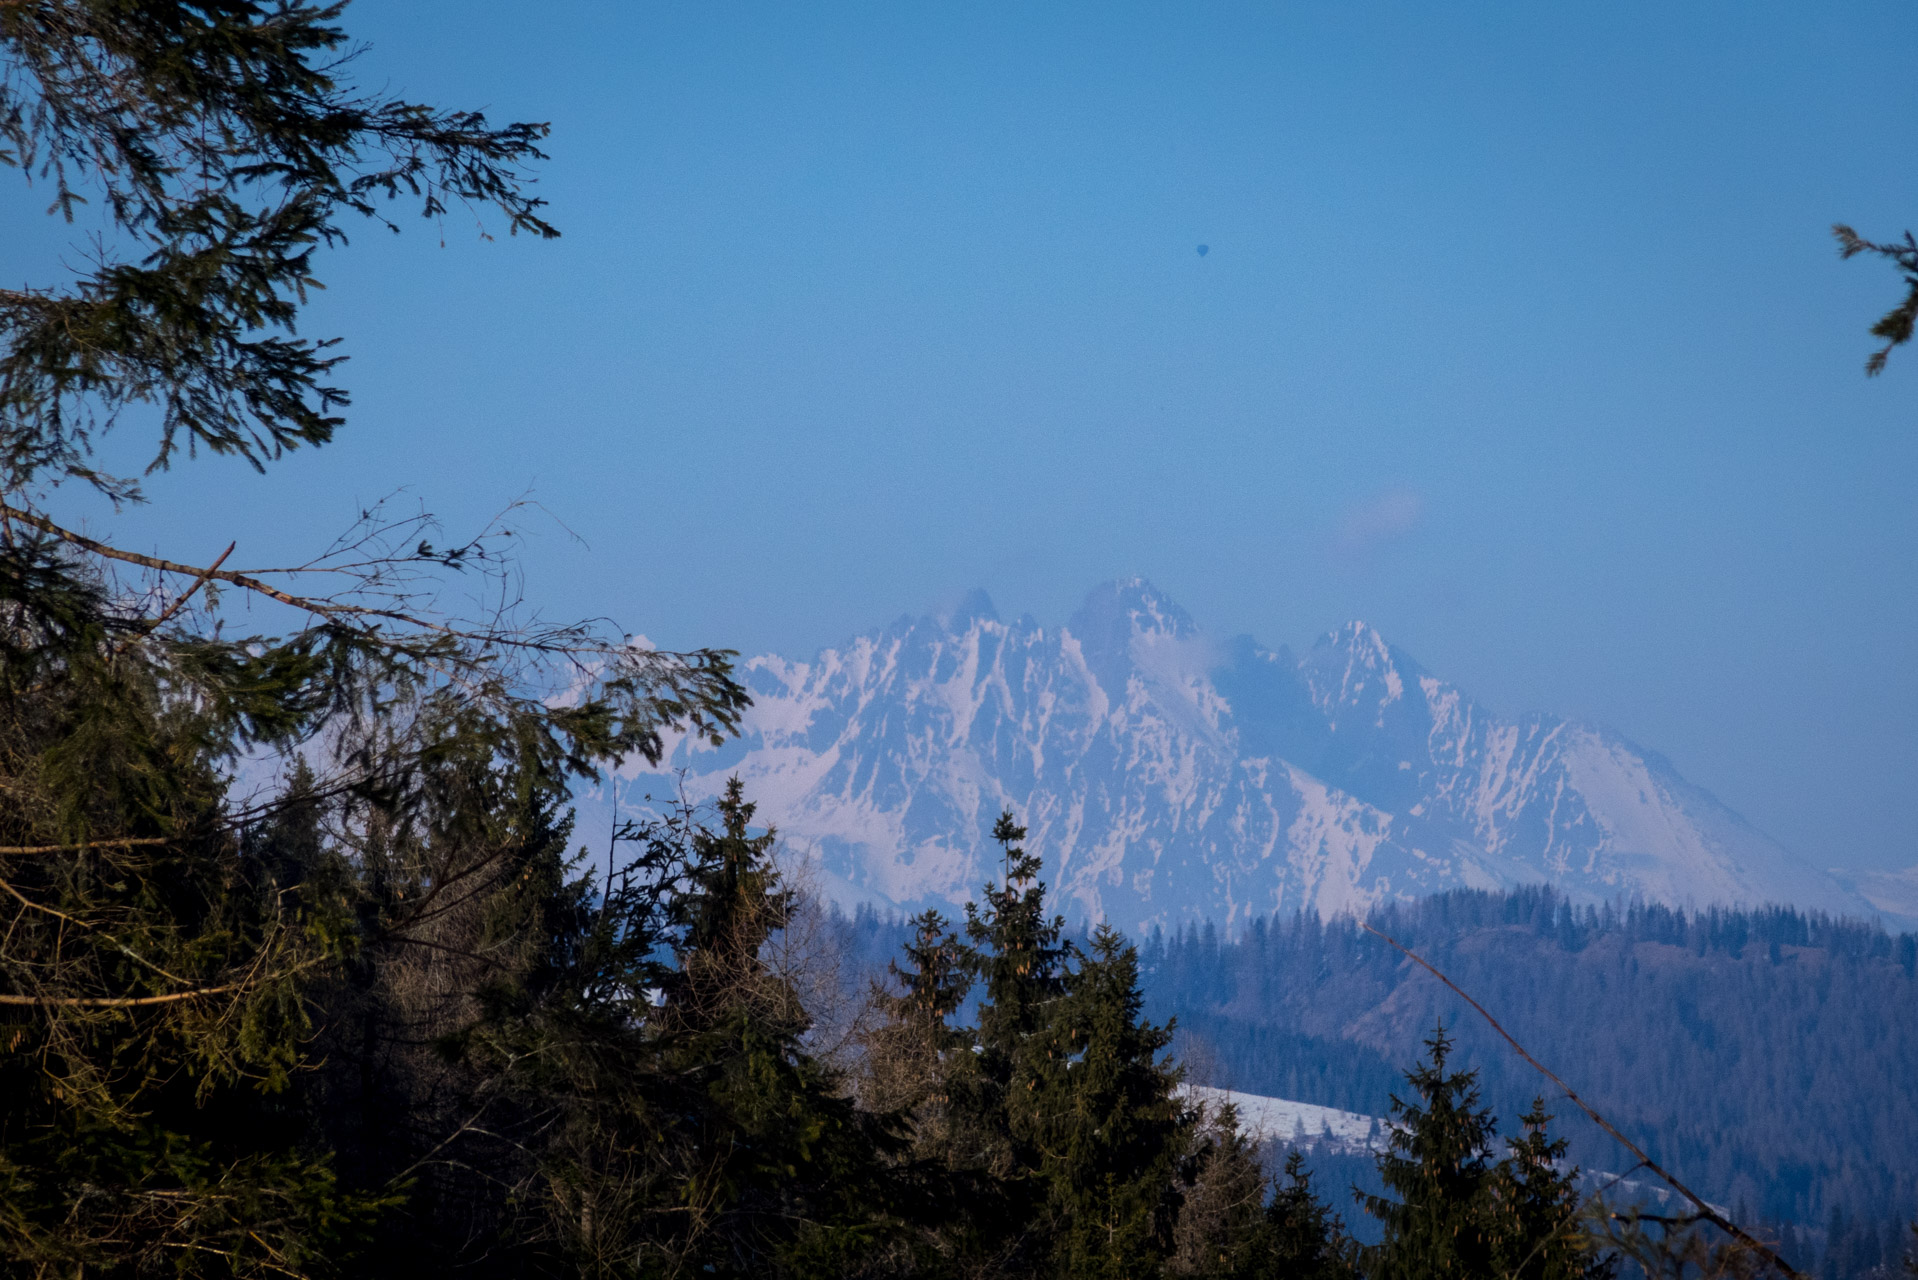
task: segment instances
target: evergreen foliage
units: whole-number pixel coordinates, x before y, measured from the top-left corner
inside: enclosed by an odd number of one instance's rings
[[[1390,1109],[1395,1121],[1387,1150],[1379,1154],[1379,1170],[1390,1195],[1363,1197],[1363,1208],[1384,1225],[1384,1238],[1368,1260],[1367,1273],[1379,1280],[1457,1280],[1495,1274],[1501,1233],[1495,1220],[1494,1169],[1490,1153],[1495,1134],[1494,1116],[1480,1106],[1475,1073],[1446,1071],[1452,1043],[1441,1026],[1425,1041],[1430,1057],[1406,1075],[1415,1096],[1408,1100],[1394,1095]]]
[[[1659,1161],[1716,1204],[1748,1207],[1752,1220],[1821,1237],[1834,1208],[1871,1224],[1870,1256],[1895,1265],[1880,1241],[1885,1225],[1903,1225],[1918,1200],[1918,1030],[1918,940],[1867,924],[1781,908],[1685,911],[1648,903],[1578,906],[1543,888],[1498,893],[1465,891],[1383,908],[1372,923],[1428,958],[1493,1011],[1515,1036]],[[1142,972],[1151,1016],[1177,1015],[1186,1041],[1234,1088],[1383,1116],[1402,1063],[1416,1056],[1421,1032],[1443,1016],[1476,1067],[1488,1104],[1502,1115],[1522,1115],[1538,1088],[1538,1077],[1429,977],[1352,922],[1307,914],[1257,921],[1229,942],[1195,927],[1142,942]],[[1568,1158],[1590,1169],[1619,1169],[1618,1149],[1594,1128],[1567,1126]]]
[[[101,473],[90,462],[98,437],[138,404],[158,409],[157,467],[200,449],[238,456],[258,467],[297,446],[326,444],[339,426],[348,395],[329,381],[341,360],[330,341],[300,338],[295,321],[314,279],[316,250],[345,241],[345,217],[385,219],[381,209],[405,196],[429,219],[456,205],[497,214],[511,233],[556,236],[527,189],[546,124],[493,125],[478,111],[450,111],[360,91],[348,79],[353,48],[338,20],[345,5],[227,0],[22,0],[0,8],[0,161],[50,185],[51,208],[70,221],[94,213],[109,244],[68,286],[0,290],[0,419],[7,424],[0,485],[15,494],[36,481],[76,481],[121,498],[138,496],[137,482]]]
[[[907,964],[890,970],[900,992],[881,999],[885,1022],[868,1037],[869,1097],[904,1100],[911,1109],[917,1158],[941,1167],[952,1205],[930,1238],[928,1249],[958,1274],[1057,1276],[1066,1279],[1156,1275],[1176,1249],[1183,1190],[1196,1166],[1198,1117],[1178,1096],[1179,1071],[1164,1055],[1171,1029],[1144,1020],[1136,951],[1115,930],[1099,929],[1086,953],[1064,938],[1062,919],[1047,915],[1039,858],[1023,848],[1024,831],[1007,811],[992,832],[1003,848],[1003,877],[967,908],[967,944],[960,944],[934,912],[915,918],[905,949]],[[955,1025],[974,983],[982,988],[974,1026]],[[1254,1203],[1263,1183],[1253,1169]]]
[[[1343,1221],[1316,1195],[1301,1152],[1289,1152],[1284,1169],[1284,1181],[1276,1186],[1266,1212],[1266,1229],[1262,1234],[1263,1251],[1252,1274],[1264,1280],[1295,1276],[1299,1280],[1349,1280],[1357,1274],[1357,1246],[1346,1236]]]
[[[533,1274],[560,1264],[555,1138],[579,1120],[527,1074],[562,1060],[555,1029],[577,1014],[591,887],[566,861],[566,787],[618,757],[654,758],[669,727],[722,736],[747,702],[724,653],[658,654],[593,625],[549,625],[514,617],[509,596],[467,619],[437,611],[433,594],[449,574],[510,588],[504,530],[435,547],[430,520],[372,508],[338,544],[294,570],[247,570],[136,553],[65,527],[48,513],[65,488],[142,502],[139,481],[99,470],[94,452],[108,429],[154,428],[151,467],[220,452],[262,468],[289,449],[327,443],[347,402],[331,340],[299,337],[296,320],[327,248],[344,245],[347,221],[411,202],[430,219],[459,204],[541,237],[553,234],[528,186],[545,125],[490,122],[357,89],[340,5],[216,0],[25,0],[0,6],[0,163],[48,187],[54,211],[95,234],[71,279],[0,292],[0,1065],[0,1266],[10,1273],[104,1276],[362,1273],[367,1256],[441,1272]],[[278,795],[237,791],[236,765],[279,758],[287,775]]]
[[[1575,1171],[1564,1164],[1568,1143],[1551,1137],[1547,1129],[1552,1116],[1546,1111],[1543,1097],[1535,1097],[1530,1109],[1521,1118],[1521,1134],[1507,1141],[1508,1157],[1497,1168],[1494,1183],[1497,1231],[1500,1237],[1503,1273],[1517,1280],[1609,1280],[1616,1270],[1615,1259],[1597,1255],[1578,1220],[1584,1202],[1576,1187]]]
[[[871,1110],[909,1112],[914,1116],[916,1149],[950,1161],[947,1078],[957,1055],[971,1049],[970,1037],[953,1022],[971,990],[976,955],[950,930],[942,914],[929,909],[909,921],[910,934],[902,948],[903,967],[898,958],[888,961],[888,972],[898,992],[875,982],[871,996],[882,1021],[865,1036],[864,1104]]]
[[[984,886],[984,905],[967,903],[967,935],[973,951],[975,978],[984,987],[970,1054],[955,1060],[949,1094],[958,1165],[1003,1185],[1003,1200],[984,1225],[992,1249],[1023,1258],[1047,1195],[1040,1173],[1049,1142],[1055,1137],[1054,1117],[1062,1105],[1069,1051],[1061,1014],[1073,949],[1063,938],[1064,919],[1046,914],[1044,885],[1039,881],[1040,860],[1021,845],[1026,833],[1008,810],[998,818],[991,835],[1001,845],[1004,868],[1001,882]]]
[[[1867,358],[1865,369],[1868,376],[1875,376],[1883,371],[1893,349],[1910,341],[1918,322],[1918,242],[1908,230],[1899,241],[1879,242],[1867,240],[1846,224],[1835,224],[1832,229],[1838,243],[1841,258],[1848,259],[1863,253],[1888,260],[1901,274],[1905,297],[1876,321],[1870,329],[1872,336],[1883,339],[1885,343]]]
[[[1140,1275],[1145,1261],[1166,1254],[1176,1205],[1170,1193],[1195,1120],[1175,1094],[1179,1071],[1160,1056],[1172,1039],[1170,1028],[1144,1022],[1135,949],[1107,925],[1095,930],[1091,948],[1069,980],[1069,994],[1059,1014],[1065,1030],[1063,1079],[1051,1077],[1059,1099],[1040,1155],[1040,1173],[1047,1185],[1056,1275],[1094,1280]]]
[[[653,1113],[654,1133],[631,1136],[655,1144],[652,1176],[665,1203],[651,1206],[656,1222],[640,1256],[657,1253],[662,1274],[844,1276],[891,1231],[892,1184],[881,1176],[883,1158],[901,1148],[900,1137],[885,1116],[857,1111],[840,1079],[802,1047],[809,1021],[789,981],[772,971],[762,955],[771,936],[789,923],[794,900],[769,862],[774,833],[750,833],[753,809],[735,779],[717,806],[719,826],[712,830],[682,821],[646,831],[654,863],[686,880],[667,900],[673,964],[659,975],[655,1011],[647,1020],[664,1104]]]
[[[1238,1111],[1229,1104],[1201,1116],[1194,1131],[1195,1145],[1181,1172],[1180,1199],[1167,1269],[1172,1275],[1216,1280],[1264,1274],[1259,1263],[1271,1255],[1261,1239],[1265,1232],[1261,1213],[1268,1185],[1258,1150],[1240,1131]]]

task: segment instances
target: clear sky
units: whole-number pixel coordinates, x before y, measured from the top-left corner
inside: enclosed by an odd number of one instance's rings
[[[369,228],[332,260],[307,331],[345,334],[355,407],[339,443],[257,478],[225,463],[187,467],[155,486],[153,510],[96,526],[191,559],[240,539],[233,563],[266,563],[329,537],[361,501],[405,485],[460,527],[530,489],[585,545],[554,530],[532,549],[532,595],[554,612],[607,614],[660,642],[798,655],[983,585],[1004,613],[1060,623],[1095,581],[1143,572],[1214,631],[1297,645],[1358,616],[1499,711],[1552,710],[1614,725],[1823,866],[1916,863],[1918,350],[1868,382],[1866,328],[1899,294],[1889,267],[1835,258],[1830,222],[1886,238],[1918,224],[1918,175],[1906,133],[1918,106],[1918,6],[1881,4],[751,5],[358,0],[347,21],[371,42],[366,78],[417,97],[555,125],[542,185],[564,240],[481,243],[460,215],[392,237]],[[30,278],[48,262],[34,196],[0,217],[0,268]]]

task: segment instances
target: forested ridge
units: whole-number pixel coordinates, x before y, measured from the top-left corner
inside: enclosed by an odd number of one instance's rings
[[[1378,911],[1369,922],[1438,965],[1600,1110],[1706,1195],[1770,1219],[1822,1226],[1838,1213],[1877,1221],[1906,1216],[1918,1197],[1918,937],[1788,909],[1682,911],[1651,903],[1573,905],[1544,888],[1507,893],[1456,892]],[[1437,1016],[1453,1027],[1495,1106],[1510,1109],[1537,1089],[1537,1077],[1448,991],[1355,922],[1303,915],[1258,922],[1235,940],[1202,929],[1147,939],[1141,953],[1153,1010],[1176,1014],[1197,1055],[1231,1087],[1383,1115],[1402,1063]],[[1568,1126],[1574,1158],[1591,1167],[1615,1167],[1621,1155],[1589,1125]]]
[[[1517,1038],[1689,1185],[1752,1218],[1817,1239],[1809,1257],[1821,1258],[1825,1234],[1869,1234],[1874,1260],[1918,1204],[1918,1080],[1918,936],[1788,908],[1680,910],[1653,903],[1575,904],[1544,887],[1508,892],[1461,891],[1380,909],[1367,922],[1430,960],[1488,1008]],[[1455,996],[1355,920],[1302,913],[1258,921],[1234,939],[1208,926],[1148,935],[1141,943],[1141,979],[1151,1014],[1178,1022],[1180,1050],[1195,1081],[1384,1117],[1433,1022],[1442,1018],[1500,1114],[1517,1115],[1539,1089],[1540,1079]],[[1575,1116],[1561,1126],[1573,1160],[1589,1168],[1621,1171],[1631,1160],[1594,1127]],[[844,921],[849,944],[875,965],[901,926],[863,909]]]

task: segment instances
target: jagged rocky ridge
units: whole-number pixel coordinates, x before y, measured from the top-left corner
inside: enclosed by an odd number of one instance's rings
[[[735,771],[790,843],[814,856],[825,890],[838,900],[904,908],[962,904],[994,870],[989,826],[1007,805],[1027,823],[1063,911],[1136,930],[1208,919],[1232,930],[1258,915],[1310,907],[1329,915],[1450,888],[1549,882],[1577,900],[1636,896],[1687,906],[1773,902],[1868,917],[1872,906],[1846,886],[1794,857],[1651,753],[1596,725],[1536,714],[1509,720],[1490,713],[1359,622],[1325,636],[1303,656],[1241,638],[1221,645],[1200,633],[1186,613],[1141,579],[1099,587],[1063,629],[999,620],[982,592],[947,617],[906,618],[801,663],[767,655],[745,664],[755,703],[741,738],[719,749],[681,740],[668,758],[695,795],[711,793]]]

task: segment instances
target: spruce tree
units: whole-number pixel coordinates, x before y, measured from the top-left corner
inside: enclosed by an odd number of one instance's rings
[[[1305,1167],[1303,1154],[1296,1149],[1288,1154],[1282,1181],[1268,1204],[1256,1262],[1242,1274],[1262,1280],[1355,1280],[1358,1247],[1346,1234],[1342,1219],[1323,1202],[1312,1188],[1310,1171]]]
[[[1102,924],[1094,932],[1091,951],[1069,978],[1069,997],[1057,1006],[1067,1055],[1065,1072],[1046,1075],[1039,1096],[1051,1095],[1043,1123],[1040,1172],[1047,1184],[1054,1274],[1074,1280],[1111,1280],[1152,1275],[1171,1246],[1175,1178],[1198,1119],[1175,1094],[1180,1072],[1160,1055],[1172,1039],[1171,1028],[1143,1020],[1136,950],[1112,927]]]
[[[975,973],[984,985],[971,1052],[957,1055],[947,1076],[952,1169],[974,1189],[963,1223],[961,1252],[980,1268],[1028,1274],[1048,1257],[1050,1245],[1043,1228],[1047,1189],[1040,1172],[1069,1053],[1059,1020],[1073,947],[1063,939],[1064,919],[1047,915],[1039,860],[1022,846],[1026,832],[1006,809],[991,831],[1002,850],[1002,879],[984,886],[984,906],[967,903],[967,927]]]
[[[1046,915],[1044,883],[1038,879],[1042,861],[1022,846],[1027,833],[1008,808],[996,820],[991,836],[1001,846],[1002,872],[1000,884],[984,887],[985,908],[967,903],[967,935],[977,950],[986,1003],[979,1013],[980,1042],[988,1060],[1014,1061],[1025,1042],[1051,1020],[1054,1003],[1067,992],[1067,966],[1074,949],[1063,939],[1064,917]]]
[[[649,968],[628,972],[601,962],[611,895],[596,892],[574,864],[564,779],[490,749],[487,734],[463,735],[450,725],[420,782],[421,808],[346,802],[332,808],[330,852],[351,877],[358,921],[349,962],[314,997],[321,1022],[305,1089],[318,1131],[353,1185],[402,1189],[405,1195],[380,1221],[368,1250],[391,1275],[519,1276],[586,1254],[607,1231],[580,1230],[576,1182],[566,1171],[572,1139],[603,1103],[643,1087],[624,1078],[631,1055],[580,1088],[606,1039],[629,1038],[631,1017],[644,1006]],[[659,938],[656,926],[628,942],[643,955]]]
[[[1380,1244],[1368,1252],[1366,1271],[1377,1280],[1473,1280],[1496,1273],[1501,1251],[1494,1196],[1495,1172],[1490,1154],[1496,1125],[1490,1112],[1481,1108],[1475,1071],[1449,1072],[1447,1068],[1452,1042],[1440,1024],[1425,1042],[1431,1058],[1406,1074],[1415,1098],[1392,1097],[1391,1108],[1395,1123],[1388,1149],[1378,1155],[1378,1167],[1389,1196],[1361,1196],[1362,1206],[1384,1226]]]
[[[1044,884],[1039,880],[1040,860],[1021,845],[1026,833],[1008,809],[997,819],[991,836],[1002,846],[1002,881],[984,886],[985,906],[967,903],[967,933],[984,990],[978,1014],[975,1057],[964,1085],[971,1161],[1006,1179],[1024,1179],[1038,1166],[1044,1117],[1041,1096],[1064,1071],[1066,1054],[1055,1025],[1067,988],[1067,968],[1074,949],[1063,938],[1064,918],[1046,916]]]
[[[333,885],[287,883],[285,865],[248,854],[246,838],[229,821],[218,716],[171,688],[164,667],[126,643],[105,593],[42,580],[26,589],[0,578],[0,863],[0,1269],[29,1274],[253,1274],[319,1267],[357,1236],[384,1199],[341,1189],[326,1153],[308,1142],[302,1115],[290,1103],[313,1029],[308,993],[317,976],[340,959],[350,917]],[[30,564],[47,549],[34,545],[0,566]]]
[[[910,1115],[921,1155],[944,1157],[947,1149],[947,1075],[972,1044],[970,1035],[952,1023],[973,985],[974,955],[948,927],[946,919],[934,909],[912,917],[902,965],[897,959],[888,964],[895,990],[875,985],[874,998],[883,1020],[866,1038],[865,1106],[874,1111],[903,1111]]]
[[[1265,1230],[1262,1213],[1267,1186],[1257,1147],[1241,1133],[1238,1109],[1229,1104],[1215,1110],[1209,1108],[1197,1124],[1180,1172],[1177,1214],[1167,1269],[1173,1275],[1214,1280],[1230,1280],[1259,1273],[1256,1266]]]
[[[1607,1280],[1618,1270],[1615,1258],[1595,1254],[1576,1220],[1582,1202],[1576,1188],[1577,1170],[1560,1168],[1568,1144],[1548,1134],[1551,1117],[1539,1096],[1521,1119],[1521,1136],[1507,1141],[1508,1155],[1497,1167],[1494,1186],[1503,1273],[1515,1280]]]
[[[898,1194],[886,1176],[884,1160],[904,1148],[904,1137],[883,1118],[857,1112],[842,1079],[804,1050],[808,1020],[790,984],[767,965],[761,953],[769,937],[789,923],[794,900],[770,861],[774,832],[751,833],[753,807],[734,778],[718,803],[718,828],[690,828],[689,887],[672,901],[674,967],[663,976],[654,1024],[659,1040],[660,1072],[671,1091],[662,1110],[669,1119],[660,1140],[672,1201],[654,1207],[663,1228],[642,1253],[660,1273],[752,1277],[836,1277],[852,1274],[899,1231]]]

